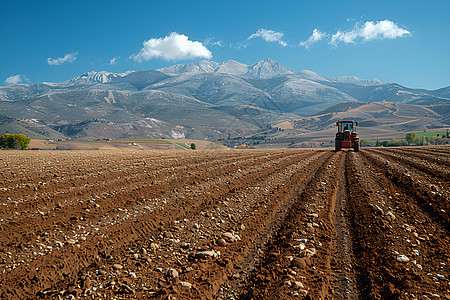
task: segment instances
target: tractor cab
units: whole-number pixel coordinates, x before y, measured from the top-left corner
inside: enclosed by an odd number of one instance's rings
[[[359,152],[360,143],[359,138],[356,131],[356,127],[359,123],[352,120],[343,120],[341,121],[337,121],[336,124],[338,128],[338,132],[336,133],[335,144],[335,151],[339,151],[343,148],[353,148],[355,152]]]
[[[347,130],[351,132],[356,132],[356,127],[358,123],[353,121],[339,121],[341,122],[337,122],[338,130],[338,132],[344,132]]]

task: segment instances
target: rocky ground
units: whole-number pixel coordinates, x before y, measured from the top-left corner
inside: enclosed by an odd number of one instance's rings
[[[317,299],[450,299],[450,176],[450,147],[417,147],[413,148],[363,148],[361,152],[343,151],[336,153],[328,150],[158,151],[0,151],[0,299]]]

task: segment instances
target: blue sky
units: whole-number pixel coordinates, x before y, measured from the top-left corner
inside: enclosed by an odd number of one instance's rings
[[[88,71],[124,72],[128,70],[147,70],[204,59],[220,62],[231,59],[250,65],[269,57],[295,71],[307,69],[328,77],[333,77],[354,75],[366,79],[378,79],[384,82],[394,82],[413,88],[435,89],[450,85],[450,1],[215,1],[42,1],[0,0],[0,85],[16,82],[59,82],[67,80]],[[314,29],[316,39],[305,42],[312,36]]]

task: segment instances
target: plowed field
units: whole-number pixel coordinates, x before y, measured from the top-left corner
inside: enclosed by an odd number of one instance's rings
[[[343,151],[337,153],[327,150],[159,151],[0,151],[0,299],[327,299],[450,299],[450,147],[423,147],[418,148],[363,148],[361,152]]]

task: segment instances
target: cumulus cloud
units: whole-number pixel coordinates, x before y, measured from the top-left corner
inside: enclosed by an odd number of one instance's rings
[[[212,58],[212,54],[201,42],[189,40],[187,36],[173,32],[163,38],[152,38],[143,43],[143,47],[138,54],[130,56],[136,61],[140,62],[158,58],[162,58],[168,61],[173,60],[179,60],[199,58],[203,58],[208,59]]]
[[[248,40],[255,38],[261,38],[266,41],[269,42],[276,42],[285,47],[287,46],[287,43],[282,40],[282,37],[285,35],[281,32],[278,32],[262,28],[255,33],[248,37]]]
[[[28,83],[30,81],[23,75],[16,75],[14,76],[8,77],[5,81],[5,82],[7,85],[14,84],[19,84],[24,82]]]
[[[62,58],[53,59],[49,57],[47,60],[48,64],[51,65],[61,65],[66,62],[72,63],[72,62],[76,60],[77,51],[76,53],[64,54],[66,55]]]
[[[325,37],[329,35],[323,32],[322,32],[316,28],[315,30],[314,28],[312,35],[305,41],[300,42],[300,46],[304,46],[305,48],[309,48],[309,47],[323,39]]]
[[[337,46],[341,42],[348,44],[349,43],[353,43],[360,39],[367,41],[377,39],[394,39],[400,37],[409,36],[411,33],[405,29],[398,27],[398,25],[393,22],[389,20],[384,20],[382,21],[374,22],[370,21],[366,22],[363,27],[354,26],[356,27],[353,30],[347,31],[342,31],[338,30],[335,34],[333,34],[330,42],[333,46]]]

